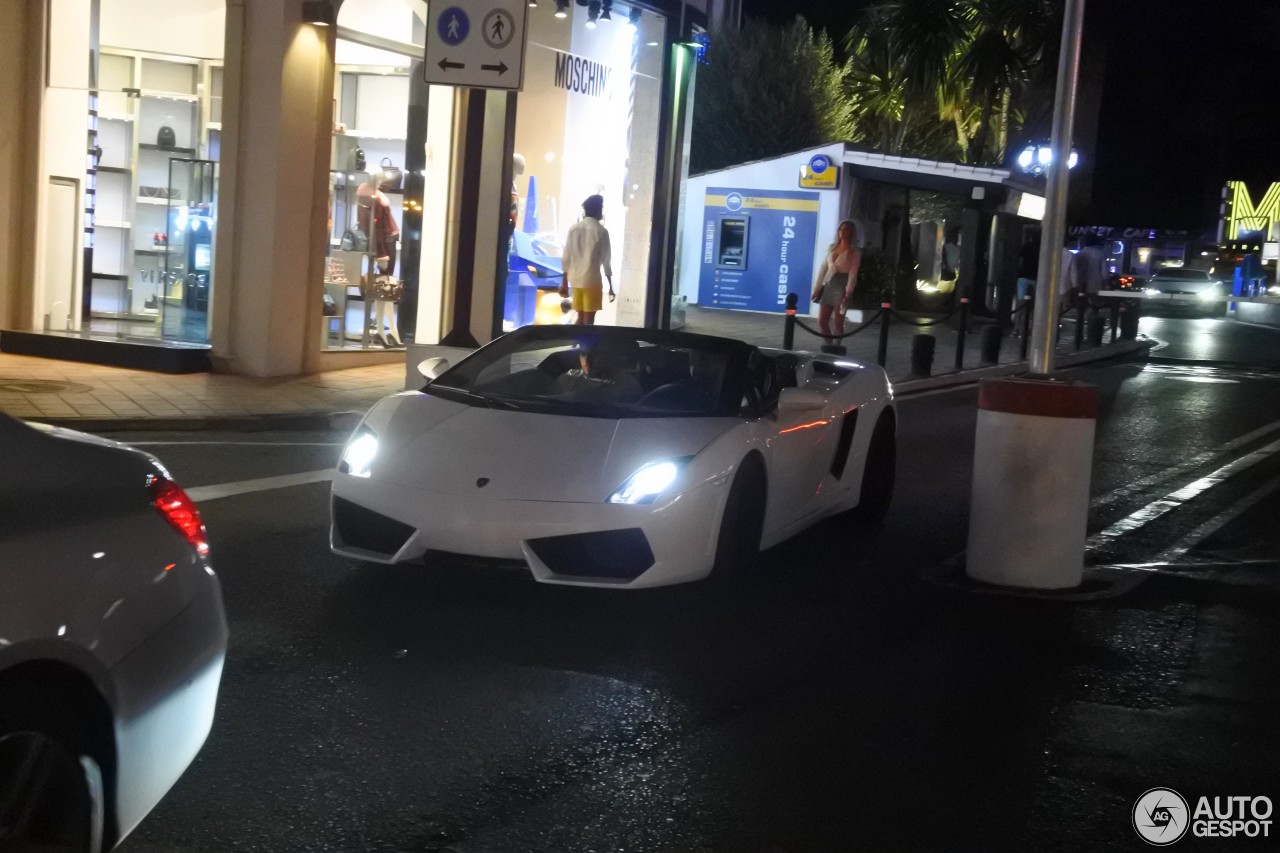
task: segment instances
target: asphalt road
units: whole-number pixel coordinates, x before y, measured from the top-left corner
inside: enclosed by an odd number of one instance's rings
[[[730,591],[701,585],[631,594],[549,587],[446,565],[387,568],[340,559],[327,551],[327,486],[316,483],[201,500],[233,630],[217,720],[200,758],[122,849],[128,853],[191,851],[575,851],[1133,850],[1145,848],[1130,825],[1133,800],[1149,788],[1168,785],[1187,797],[1265,794],[1280,802],[1277,659],[1280,648],[1280,535],[1280,370],[1242,366],[1280,364],[1280,332],[1200,320],[1147,320],[1143,329],[1166,342],[1154,364],[1107,364],[1070,373],[1099,387],[1103,401],[1094,466],[1089,563],[1112,567],[1096,601],[1049,601],[974,592],[948,567],[965,542],[976,394],[973,388],[904,399],[901,404],[899,488],[887,522],[875,531],[827,523],[769,552],[756,576]],[[155,433],[116,437],[148,443],[186,487],[207,487],[322,469],[335,463],[343,436],[323,433]],[[1179,849],[1275,850],[1272,840],[1182,839]]]

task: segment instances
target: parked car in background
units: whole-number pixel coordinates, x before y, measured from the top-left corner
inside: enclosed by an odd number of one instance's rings
[[[211,726],[228,638],[219,584],[208,561],[208,543],[198,510],[155,457],[127,446],[80,433],[21,422],[0,414],[0,701],[0,851],[96,851],[110,849],[139,823],[184,772],[203,744]]]
[[[1229,291],[1228,287],[1207,271],[1184,268],[1169,268],[1159,270],[1146,280],[1143,292],[1147,298],[1144,305],[1144,313],[1154,313],[1160,309],[1168,309],[1208,316],[1220,316],[1224,314]]]

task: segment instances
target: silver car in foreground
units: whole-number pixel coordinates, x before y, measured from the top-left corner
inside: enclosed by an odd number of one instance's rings
[[[198,510],[155,458],[138,450],[80,433],[25,424],[0,414],[0,851],[98,851],[112,848],[153,808],[196,756],[211,727],[227,640],[220,586],[207,559],[208,546]]]

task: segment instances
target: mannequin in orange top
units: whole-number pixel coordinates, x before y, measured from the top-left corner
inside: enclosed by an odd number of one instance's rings
[[[368,236],[371,251],[375,254],[377,267],[376,274],[393,275],[395,270],[399,229],[393,217],[389,199],[382,190],[386,180],[381,172],[376,172],[357,188],[357,203],[359,207],[359,224]],[[401,345],[399,337],[395,302],[375,300],[372,311],[376,339],[386,348]]]

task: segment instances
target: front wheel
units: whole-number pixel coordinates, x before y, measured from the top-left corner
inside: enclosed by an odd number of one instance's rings
[[[766,487],[763,466],[755,455],[745,458],[733,480],[722,517],[717,543],[716,555],[711,576],[716,579],[723,580],[740,575],[749,570],[759,558],[766,503]]]
[[[87,756],[76,757],[66,746],[39,732],[18,731],[0,737],[0,853],[40,850],[44,853],[98,853],[101,849],[103,829],[101,775],[97,763]]]
[[[896,440],[892,413],[886,413],[879,418],[870,441],[861,481],[859,502],[853,513],[859,521],[869,524],[878,524],[883,520],[890,506],[896,478]]]

